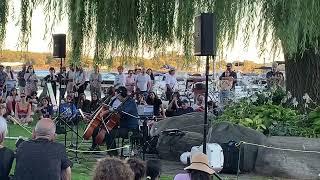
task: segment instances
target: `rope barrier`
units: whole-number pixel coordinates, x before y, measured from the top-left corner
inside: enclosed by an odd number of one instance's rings
[[[130,148],[130,145],[127,145],[125,146],[112,149],[105,150],[101,151],[90,151],[78,150],[66,148],[67,151],[69,151],[83,153],[103,153],[116,150]]]
[[[252,143],[247,142],[243,141],[241,141],[235,145],[238,147],[242,146],[241,145],[241,144],[245,144],[253,146],[263,147],[264,148],[277,150],[286,151],[294,152],[309,153],[313,153],[320,154],[320,152],[319,151],[315,151],[301,150],[294,149],[284,148],[273,147],[271,146],[263,145]]]

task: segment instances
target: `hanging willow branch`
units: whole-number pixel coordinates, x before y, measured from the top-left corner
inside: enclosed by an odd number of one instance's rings
[[[6,28],[8,12],[8,0],[1,0],[0,3],[0,50],[4,42],[6,32]]]
[[[76,64],[80,63],[85,43],[95,43],[95,64],[112,61],[112,54],[137,54],[138,50],[145,49],[157,50],[177,42],[183,45],[185,54],[190,57],[193,47],[193,31],[194,17],[201,12],[216,12],[218,23],[218,41],[221,47],[226,43],[230,48],[241,31],[244,36],[243,41],[247,46],[253,37],[262,49],[266,48],[268,37],[271,33],[274,50],[281,45],[286,54],[291,55],[304,52],[307,44],[315,48],[319,47],[320,25],[320,1],[316,0],[71,0],[67,1],[61,0],[49,0],[36,2],[36,0],[21,0],[21,12],[20,19],[21,23],[22,45],[26,46],[30,36],[32,11],[38,3],[45,7],[46,17],[51,25],[61,20],[61,14],[65,13],[69,20],[69,40],[72,53],[71,62]],[[2,41],[5,27],[7,8],[7,0],[0,0],[0,42]],[[258,37],[254,36],[252,32],[257,32]]]

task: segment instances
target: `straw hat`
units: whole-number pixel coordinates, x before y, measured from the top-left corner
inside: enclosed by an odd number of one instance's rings
[[[202,153],[198,153],[194,155],[193,155],[191,159],[191,165],[183,169],[186,170],[197,170],[205,172],[211,175],[215,172],[214,170],[209,167],[209,165],[208,156]]]

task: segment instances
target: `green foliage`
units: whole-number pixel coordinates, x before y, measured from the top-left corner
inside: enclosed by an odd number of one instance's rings
[[[0,50],[2,46],[4,41],[6,32],[6,28],[8,12],[8,1],[10,0],[1,0],[0,3]]]
[[[226,121],[245,126],[254,129],[263,133],[266,135],[277,136],[292,136],[315,137],[319,137],[320,133],[320,108],[318,108],[308,114],[308,116],[302,114],[287,103],[282,103],[281,97],[284,98],[289,98],[283,96],[283,92],[281,90],[277,90],[272,93],[267,97],[265,96],[266,92],[261,93],[257,93],[249,98],[244,98],[238,102],[235,102],[229,106],[225,108],[224,112],[219,118],[218,116],[218,121]]]

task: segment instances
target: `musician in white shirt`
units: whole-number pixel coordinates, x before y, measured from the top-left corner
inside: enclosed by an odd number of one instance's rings
[[[165,79],[166,89],[166,96],[167,100],[171,100],[172,99],[172,95],[177,84],[177,80],[175,76],[175,69],[170,69],[169,72],[169,74],[167,74]]]
[[[117,88],[121,86],[125,86],[126,78],[124,74],[123,75],[123,70],[124,70],[123,66],[119,66],[117,69],[119,74],[115,76],[114,87]]]

